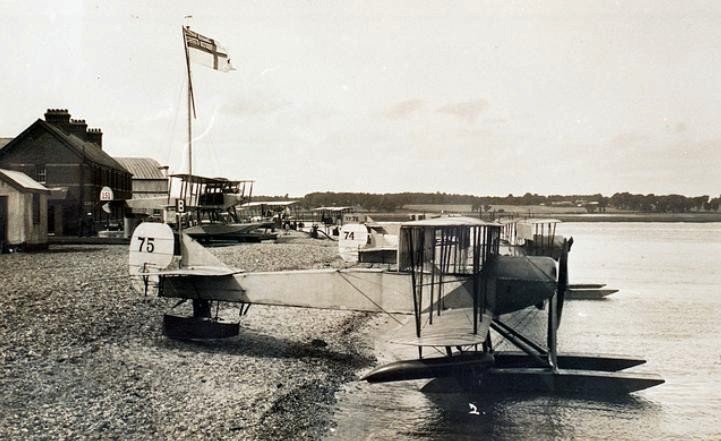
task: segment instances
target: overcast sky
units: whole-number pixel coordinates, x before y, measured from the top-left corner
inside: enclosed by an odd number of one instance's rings
[[[532,193],[613,193],[618,191],[720,195],[721,182],[721,2],[658,1],[610,2],[357,1],[270,1],[184,2],[112,1],[15,2],[0,0],[0,51],[4,56],[0,136],[14,137],[51,107],[68,108],[72,115],[104,130],[104,148],[114,156],[150,156],[178,171],[185,171],[186,79],[181,29],[187,14],[193,30],[218,40],[229,52],[236,71],[221,74],[201,66],[192,68],[197,104],[194,172],[202,175],[257,179],[256,193],[301,195],[313,191],[432,191],[496,195]]]

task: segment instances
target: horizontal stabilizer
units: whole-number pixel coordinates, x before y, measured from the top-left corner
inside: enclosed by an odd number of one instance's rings
[[[139,273],[138,275],[174,276],[183,277],[183,276],[216,277],[232,275],[241,273],[244,271],[229,268],[224,266],[220,267],[203,266],[201,267],[186,267],[177,269],[154,272]]]
[[[245,291],[238,283],[232,273],[224,274],[202,274],[199,272],[191,272],[186,270],[187,274],[177,274],[163,279],[162,288],[159,295],[163,297],[235,302],[245,302],[247,298]]]

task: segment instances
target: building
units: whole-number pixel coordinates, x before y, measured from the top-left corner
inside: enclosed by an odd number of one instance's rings
[[[24,249],[46,249],[48,244],[47,215],[48,199],[50,192],[47,188],[23,173],[10,170],[0,169],[0,252],[18,247]]]
[[[101,129],[88,129],[85,120],[72,120],[67,109],[48,109],[43,119],[38,119],[17,136],[0,148],[0,167],[25,173],[51,190],[47,213],[48,232],[60,235],[71,235],[90,234],[96,224],[103,225],[107,222],[121,223],[124,215],[124,200],[131,197],[131,173],[103,150]],[[105,213],[99,200],[100,191],[105,185],[114,191],[115,201],[110,204],[111,211],[109,215]]]
[[[155,160],[150,158],[130,157],[115,157],[115,160],[125,167],[132,175],[132,198],[136,199],[160,197],[168,197],[168,178],[167,174],[168,166],[162,166]]]

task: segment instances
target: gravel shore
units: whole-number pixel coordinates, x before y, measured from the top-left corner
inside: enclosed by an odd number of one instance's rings
[[[373,351],[364,338],[364,330],[383,320],[360,313],[289,308],[253,306],[241,322],[241,336],[229,340],[192,343],[169,340],[161,334],[162,315],[176,302],[172,299],[161,299],[135,294],[127,279],[127,249],[123,246],[56,246],[43,253],[0,255],[0,362],[3,368],[0,377],[0,439],[112,438],[117,439],[317,439],[330,428],[336,390],[344,383],[355,380],[357,371],[374,364]],[[209,249],[229,265],[249,271],[262,271],[339,266],[335,244],[292,236],[276,244],[247,244]]]

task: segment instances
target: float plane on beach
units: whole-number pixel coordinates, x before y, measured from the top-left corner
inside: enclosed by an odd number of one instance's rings
[[[645,362],[636,358],[581,354],[566,354],[557,352],[557,332],[568,287],[567,268],[569,241],[563,240],[558,262],[549,256],[502,255],[500,251],[502,225],[471,218],[451,217],[401,223],[395,265],[385,265],[381,268],[358,265],[347,268],[274,272],[246,272],[226,266],[186,233],[180,232],[180,261],[174,259],[175,235],[168,225],[157,223],[143,223],[136,228],[130,244],[129,269],[141,290],[157,289],[158,296],[193,302],[192,316],[164,315],[164,333],[170,337],[184,339],[233,337],[240,334],[240,320],[251,304],[358,311],[413,316],[392,341],[418,347],[418,358],[391,363],[374,370],[363,377],[370,383],[428,378],[452,377],[468,387],[484,389],[507,388],[550,392],[629,393],[663,383],[663,379],[653,374],[631,373],[623,370]],[[528,329],[511,326],[508,318],[524,310],[544,308],[547,317],[542,324],[546,338],[544,343],[537,342],[527,335]],[[239,305],[239,320],[227,321],[217,316],[220,301]],[[492,331],[516,347],[517,351],[495,351]],[[442,357],[424,357],[424,349],[440,350]]]

